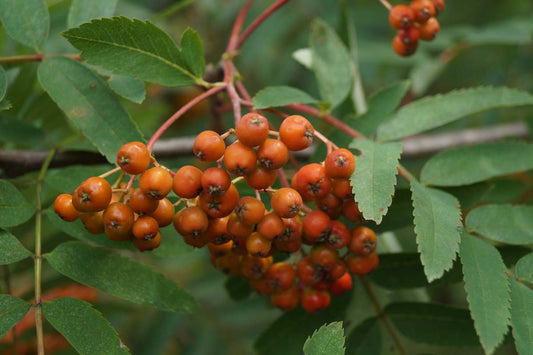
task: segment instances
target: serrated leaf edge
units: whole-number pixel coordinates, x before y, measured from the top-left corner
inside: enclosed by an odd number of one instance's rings
[[[303,349],[304,348],[305,348],[310,340],[318,333],[323,329],[325,330],[326,329],[330,327],[337,326],[335,325],[340,324],[340,326],[343,331],[342,340],[343,338],[343,349],[345,353],[346,347],[346,337],[344,333],[343,322],[341,321],[335,321],[328,324],[323,324],[320,328],[316,329],[315,330],[310,336],[309,335],[304,343]],[[307,355],[308,354],[304,352],[305,355]]]
[[[422,248],[419,242],[419,232],[417,226],[417,218],[415,212],[415,201],[413,188],[411,182],[411,198],[413,205],[413,222],[416,238],[416,242],[418,251],[420,255],[420,259],[423,266],[424,272],[427,278],[429,283],[430,283],[442,277],[446,271],[449,271],[453,266],[453,264],[457,257],[461,240],[459,233],[458,243],[456,245],[455,251],[454,258],[449,261],[449,266],[444,268],[440,274],[440,275],[434,277],[427,274],[426,263],[425,258],[423,258]],[[457,209],[459,215],[459,219],[462,223],[462,216],[459,209]],[[421,184],[418,182],[423,189],[431,189]],[[457,202],[457,205],[460,206],[459,202],[455,196],[451,195]],[[411,176],[411,180],[415,178]]]

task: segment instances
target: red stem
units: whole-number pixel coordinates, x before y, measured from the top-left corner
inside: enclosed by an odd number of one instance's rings
[[[226,48],[226,53],[230,53],[238,48],[237,43],[241,31],[244,23],[244,21],[249,9],[253,2],[253,0],[248,0],[242,7],[237,16],[234,23],[228,44]]]
[[[220,91],[226,88],[227,85],[221,85],[212,88],[199,95],[180,108],[180,109],[164,122],[162,126],[154,133],[150,139],[147,144],[148,151],[151,152],[155,143],[166,130],[178,119],[192,107],[201,101],[210,96],[215,94]]]
[[[324,114],[319,110],[306,105],[298,104],[292,104],[285,107],[292,109],[313,115],[322,118],[333,126],[341,130],[349,135],[354,138],[365,139],[366,137],[360,133],[344,123],[337,118],[327,114]]]
[[[239,39],[234,49],[239,49],[242,45],[255,29],[279,8],[289,2],[291,0],[279,0],[268,8],[260,15],[248,26]]]
[[[233,75],[234,69],[231,62],[228,60],[224,60],[223,63],[225,75],[224,76],[224,81],[226,84],[226,89],[232,103],[235,119],[235,126],[236,126],[241,116],[241,99],[238,94],[233,83]]]

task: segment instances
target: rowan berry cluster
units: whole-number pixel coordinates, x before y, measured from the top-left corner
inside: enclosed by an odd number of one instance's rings
[[[391,26],[398,31],[392,42],[392,46],[395,52],[401,56],[410,56],[416,52],[418,45],[418,40],[431,41],[435,38],[440,29],[440,25],[436,17],[444,10],[445,6],[444,0],[412,0],[409,6],[405,5],[397,5],[392,8],[389,13],[389,21]]]
[[[119,180],[113,188],[103,177],[91,177],[78,186],[72,195],[62,194],[55,200],[54,207],[57,214],[67,222],[80,218],[90,233],[105,233],[110,239],[118,241],[132,240],[139,251],[150,250],[159,246],[161,239],[159,228],[172,223],[187,244],[199,248],[207,246],[213,266],[227,274],[241,277],[249,282],[253,289],[271,297],[272,304],[285,310],[294,309],[299,303],[307,312],[315,312],[328,307],[331,294],[337,295],[352,288],[352,275],[364,275],[377,267],[376,236],[372,229],[359,225],[364,221],[353,198],[350,178],[355,168],[355,158],[350,151],[335,146],[314,129],[310,122],[302,116],[294,115],[285,118],[278,131],[270,130],[270,124],[264,116],[253,112],[243,116],[234,128],[222,135],[210,130],[201,132],[194,141],[193,152],[200,161],[217,163],[203,171],[192,165],[183,166],[174,173],[156,162],[142,142],[130,142],[121,147],[117,156],[117,162],[124,174],[139,175],[138,187],[127,186]],[[328,153],[323,163],[310,163],[295,170],[290,187],[285,182],[280,189],[273,188],[278,175],[290,160],[290,152],[303,150],[310,146],[317,135],[328,143]],[[256,191],[255,196],[240,196],[237,185],[245,183]],[[292,255],[289,261],[274,262],[274,255]],[[180,200],[173,204],[166,197],[172,190]],[[175,206],[185,206],[175,213]],[[347,224],[354,225],[351,231]],[[313,202],[315,208],[308,207]],[[346,223],[339,219],[345,217]]]

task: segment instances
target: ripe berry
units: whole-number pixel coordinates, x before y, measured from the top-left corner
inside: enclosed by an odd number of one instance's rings
[[[265,214],[265,207],[263,202],[254,197],[248,196],[243,196],[239,201],[235,209],[235,213],[240,220],[244,223],[249,225],[253,225],[259,223],[263,218]]]
[[[337,279],[331,284],[330,288],[330,292],[334,295],[339,295],[343,293],[352,289],[353,283],[353,281],[351,275],[347,272],[345,272],[341,277]]]
[[[353,198],[349,198],[344,202],[343,207],[343,213],[346,218],[350,221],[354,223],[362,223],[363,221],[363,216],[359,209],[357,204]]]
[[[275,306],[284,310],[287,311],[294,309],[298,305],[300,297],[300,292],[296,287],[292,287],[283,291],[277,292],[271,295],[271,303]]]
[[[289,158],[289,151],[287,147],[281,140],[273,139],[266,139],[261,146],[257,149],[257,158],[262,165],[266,168],[274,170],[278,169],[282,167],[288,162]]]
[[[160,201],[152,198],[144,193],[140,188],[136,188],[131,194],[128,203],[133,210],[137,213],[142,214],[152,214],[157,208]]]
[[[99,234],[104,232],[103,211],[98,211],[100,212],[96,212],[82,213],[80,214],[80,218],[86,229],[89,233],[94,234]]]
[[[83,182],[77,187],[72,196],[72,203],[77,210],[81,212],[95,212],[103,210],[109,205],[112,197],[112,190],[110,184],[105,179],[98,177],[91,177]]]
[[[273,264],[268,270],[266,275],[266,279],[270,282],[271,286],[274,291],[281,291],[289,289],[293,285],[296,278],[296,273],[294,268],[289,264],[285,262],[278,262]]]
[[[173,178],[168,171],[161,167],[154,167],[147,170],[140,176],[139,181],[139,186],[142,191],[147,195],[155,199],[160,200],[164,198],[172,189],[173,185]]]
[[[219,134],[213,131],[207,130],[200,133],[197,137],[194,143],[193,148],[193,152],[195,156],[199,159],[203,161],[207,161],[211,162],[219,159],[223,156],[225,149],[225,145],[224,141]]]
[[[337,197],[331,193],[329,193],[321,197],[316,200],[316,205],[317,209],[325,212],[332,219],[337,219],[341,215],[342,211],[342,207],[343,203],[342,200]]]
[[[148,216],[144,216],[137,219],[133,224],[132,231],[135,238],[140,239],[150,240],[150,239],[154,238],[159,231],[159,226],[155,218]]]
[[[312,262],[326,269],[329,269],[339,260],[338,251],[325,246],[326,245],[314,245],[309,254]]]
[[[340,249],[347,245],[350,241],[351,234],[348,228],[345,224],[334,219],[331,223],[330,231],[326,239],[326,242],[328,246],[334,249]]]
[[[133,242],[136,248],[140,251],[149,251],[159,247],[159,246],[161,242],[161,234],[159,231],[153,238],[149,239],[141,239],[135,238],[134,237]]]
[[[393,49],[398,55],[406,57],[409,56],[413,55],[416,51],[418,44],[418,42],[413,43],[409,44],[404,43],[400,35],[398,34],[393,38],[392,45]]]
[[[252,112],[245,115],[240,119],[235,128],[235,133],[239,141],[243,144],[249,147],[253,147],[261,145],[268,137],[269,133],[269,124],[267,119],[263,116],[257,113]]]
[[[301,298],[300,302],[305,311],[309,313],[315,313],[321,311],[325,309],[329,306],[330,300],[330,296],[329,292],[316,290],[312,288],[308,288],[303,290],[301,294]]]
[[[377,254],[375,251],[370,254],[366,256],[360,256],[353,254],[348,254],[346,262],[351,273],[355,274],[360,276],[365,275],[376,268],[379,264],[379,259]]]
[[[250,234],[246,240],[246,249],[251,256],[258,257],[264,257],[268,256],[271,250],[271,240],[264,238],[259,232],[255,232]]]
[[[263,218],[257,226],[257,230],[265,239],[271,240],[280,235],[285,231],[285,225],[279,215],[275,213],[269,213],[263,217]]]
[[[192,206],[184,209],[175,215],[174,220],[174,226],[177,231],[182,235],[190,235],[197,236],[201,234],[206,231],[209,223],[208,219],[204,211],[200,208],[196,206]]]
[[[422,24],[428,20],[435,15],[435,7],[434,3],[430,0],[415,0],[411,2],[410,7],[414,10],[415,16],[415,22]]]
[[[218,218],[223,217],[229,215],[233,211],[237,204],[239,199],[239,194],[237,189],[235,185],[231,184],[227,191],[222,195],[211,195],[204,191],[199,195],[198,204],[205,212],[210,218]]]
[[[398,31],[398,35],[402,41],[404,43],[409,46],[417,45],[415,44],[417,43],[420,36],[420,31],[418,27],[414,26],[410,26],[406,28]]]
[[[182,237],[185,243],[192,246],[196,248],[200,248],[204,247],[207,243],[207,241],[202,233],[201,235],[182,235]]]
[[[296,216],[300,210],[303,202],[301,197],[299,193],[295,190],[291,188],[281,188],[272,195],[271,202],[272,209],[281,217],[286,218],[290,218]]]
[[[305,240],[311,243],[315,243],[322,239],[327,238],[331,225],[331,219],[327,214],[322,211],[318,210],[314,210],[306,215],[303,219],[303,224],[304,236]]]
[[[223,244],[231,240],[231,236],[228,231],[227,227],[229,216],[225,216],[225,217],[210,219],[207,230],[204,233],[205,238],[209,243],[218,244]]]
[[[235,242],[242,245],[247,237],[254,231],[254,226],[245,223],[234,214],[232,214],[229,218],[227,226],[227,230],[230,235]]]
[[[445,4],[444,0],[432,0],[433,3],[435,7],[435,16],[438,16],[445,8]]]
[[[331,188],[331,179],[326,174],[324,166],[316,163],[311,163],[304,166],[296,173],[297,177],[297,183],[292,187],[296,189],[304,199],[309,197],[314,198],[318,198],[327,194]]]
[[[415,17],[415,11],[410,7],[406,5],[398,5],[393,7],[389,13],[389,22],[392,27],[396,29],[400,29],[405,28],[413,24]]]
[[[305,149],[312,144],[314,133],[314,128],[308,120],[302,116],[296,115],[286,117],[280,127],[279,132],[281,141],[286,145],[289,150],[298,151]]]
[[[125,172],[132,175],[136,175],[141,173],[145,171],[148,167],[150,163],[150,154],[145,144],[141,142],[135,142],[137,141],[124,144],[119,150],[117,154],[117,163],[122,169]]]
[[[353,155],[349,150],[342,148],[335,150],[331,152],[326,156],[325,163],[325,171],[327,175],[331,178],[350,178],[355,168],[355,159]]]
[[[166,198],[160,200],[156,209],[153,213],[149,214],[158,222],[159,227],[163,227],[171,224],[173,220],[175,209],[172,203]]]
[[[129,240],[132,235],[132,226],[134,222],[134,213],[131,207],[123,203],[117,202],[112,202],[106,209],[103,214],[103,221],[106,235],[111,239],[117,241]]]
[[[348,245],[348,249],[353,253],[362,256],[368,255],[374,251],[376,247],[377,241],[375,232],[371,228],[360,226],[353,229],[350,241]]]
[[[53,207],[55,212],[59,217],[68,222],[71,222],[75,220],[79,217],[79,211],[73,206],[72,199],[72,195],[68,194],[61,194],[55,198]]]
[[[297,275],[301,283],[306,285],[311,286],[317,283],[321,278],[321,274],[316,264],[312,262],[311,258],[309,256],[305,256],[298,261],[296,267]]]
[[[227,191],[231,184],[231,179],[228,173],[224,169],[216,167],[212,167],[204,171],[201,178],[201,185],[203,190],[209,194],[216,195],[223,195]]]
[[[440,29],[440,26],[438,21],[436,18],[432,17],[420,26],[420,38],[423,40],[428,41],[432,41],[436,36]]]
[[[331,181],[332,183],[331,190],[333,194],[337,197],[342,200],[348,199],[348,198],[352,197],[352,187],[349,179],[332,179]]]
[[[254,257],[249,255],[245,255],[242,260],[240,267],[241,274],[246,278],[250,280],[257,280],[263,277],[272,264],[273,258],[271,257]]]
[[[252,172],[245,176],[245,180],[248,185],[253,188],[257,190],[263,190],[268,188],[273,185],[276,179],[277,175],[276,171],[268,169],[262,166],[256,166]]]
[[[219,244],[208,243],[207,245],[210,255],[214,256],[215,257],[219,257],[225,255],[230,252],[233,248],[233,241],[229,241],[225,243]]]
[[[202,171],[196,167],[189,165],[187,165],[180,168],[176,173],[173,179],[173,190],[179,197],[184,198],[193,198],[197,196],[202,189],[201,180],[202,175]]]
[[[224,156],[224,164],[228,172],[235,175],[240,176],[246,175],[252,171],[256,165],[257,159],[256,154],[254,150],[248,146],[240,142],[235,142],[226,148]]]

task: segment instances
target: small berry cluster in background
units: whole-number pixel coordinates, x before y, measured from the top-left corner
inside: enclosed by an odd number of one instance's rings
[[[60,194],[54,204],[54,210],[64,221],[73,221],[80,217],[87,230],[95,234],[105,233],[108,238],[117,241],[132,241],[140,251],[156,249],[161,243],[160,227],[172,224],[187,244],[200,248],[207,246],[213,266],[227,274],[244,278],[257,292],[270,296],[272,304],[284,310],[294,309],[299,303],[307,312],[317,312],[329,306],[331,294],[338,295],[352,288],[352,275],[364,275],[378,266],[379,261],[376,252],[376,234],[370,229],[361,225],[364,221],[353,197],[350,178],[355,169],[355,157],[347,149],[339,148],[316,130],[304,116],[296,115],[285,117],[278,131],[271,130],[269,121],[262,115],[252,112],[241,117],[236,126],[222,135],[210,130],[201,132],[193,144],[193,155],[200,160],[217,164],[203,171],[192,165],[185,165],[174,172],[159,164],[144,143],[131,142],[122,146],[117,155],[118,167],[99,177],[92,177],[81,183],[72,194]],[[282,168],[290,164],[290,152],[308,148],[316,136],[326,144],[328,152],[324,161],[297,167],[289,185]],[[255,191],[255,196],[240,196],[238,186],[246,184]],[[120,178],[112,185],[103,178],[120,170]],[[286,261],[273,262],[275,253],[289,255]],[[172,190],[180,200],[173,203],[166,197]],[[121,181],[126,174],[132,175],[128,183]],[[282,187],[278,189],[272,188],[278,178]],[[132,187],[138,175],[138,187]]]
[[[389,14],[389,22],[393,28],[398,30],[398,31],[392,42],[392,46],[395,52],[401,56],[408,56],[412,55],[416,52],[418,45],[418,40],[432,41],[436,36],[440,29],[440,25],[436,17],[444,10],[445,6],[444,0],[412,0],[409,5],[397,5],[391,8]]]

